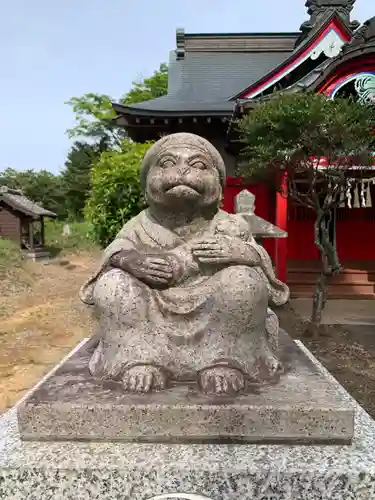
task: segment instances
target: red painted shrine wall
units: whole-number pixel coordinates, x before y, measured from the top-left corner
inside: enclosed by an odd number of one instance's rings
[[[227,183],[224,192],[224,201],[223,199],[222,209],[230,213],[235,213],[235,196],[244,189],[246,189],[255,195],[255,213],[259,216],[270,222],[274,222],[274,207],[275,201],[273,195],[272,197],[268,185],[259,183],[255,184],[245,184],[242,179],[230,177],[227,177]],[[275,239],[264,239],[264,247],[268,252],[272,258],[274,258],[275,250]]]
[[[343,261],[375,261],[375,205],[371,208],[341,208],[337,210],[336,237],[337,246],[339,258]],[[375,190],[373,187],[372,192],[374,201]]]
[[[330,97],[334,92],[335,88],[337,88],[340,83],[342,83],[349,78],[359,73],[368,72],[375,72],[375,55],[366,55],[362,57],[359,57],[354,60],[344,64],[338,67],[335,71],[317,90],[318,93],[324,94]]]
[[[341,261],[362,261],[375,260],[375,186],[372,189],[372,198],[374,206],[370,208],[338,208],[336,214],[336,239],[339,256]],[[319,254],[314,242],[314,229],[315,213],[311,210],[304,207],[294,206],[289,200],[288,215],[288,226],[287,253],[288,261],[314,261],[320,259]],[[244,185],[240,179],[228,178],[224,194],[223,209],[230,213],[234,213],[235,196],[243,189],[247,189],[256,196],[256,203],[255,210],[256,214],[270,222],[274,222],[274,198],[266,184]],[[269,239],[264,242],[265,247],[273,259],[275,255],[275,240]]]
[[[288,225],[287,229],[288,233],[288,251],[287,256],[289,261],[309,261],[318,259],[319,255],[314,243],[314,229],[315,213],[311,210],[302,206],[295,206],[289,199],[288,208]]]
[[[341,261],[364,261],[375,260],[375,202],[373,207],[365,208],[338,208],[336,211],[336,241],[339,257]],[[288,212],[288,261],[305,261],[318,260],[320,257],[314,243],[314,227],[315,215],[313,211],[304,207],[299,207],[293,206],[290,201]],[[372,200],[375,200],[375,187],[372,187]]]

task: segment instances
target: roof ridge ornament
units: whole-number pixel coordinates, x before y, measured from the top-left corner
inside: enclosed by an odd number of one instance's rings
[[[303,23],[300,28],[302,32],[306,32],[310,30],[328,13],[338,13],[346,24],[353,30],[359,27],[359,21],[351,21],[350,16],[356,0],[306,0],[305,6],[307,7],[307,11],[310,16],[310,20]]]
[[[366,21],[355,31],[351,41],[347,43],[343,46],[342,51],[345,52],[351,49],[354,49],[363,45],[366,45],[370,43],[375,43],[375,16]]]
[[[184,59],[185,53],[185,30],[182,28],[178,28],[176,31],[176,54],[177,60]]]

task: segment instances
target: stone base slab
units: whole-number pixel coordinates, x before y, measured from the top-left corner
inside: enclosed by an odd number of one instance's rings
[[[335,390],[344,400],[348,407],[355,407],[355,429],[354,438],[351,445],[327,445],[311,446],[227,444],[206,445],[72,442],[25,442],[20,439],[17,421],[17,407],[11,410],[0,418],[0,500],[147,500],[157,498],[181,500],[202,500],[198,495],[214,500],[375,500],[375,423],[369,416],[319,364],[310,356],[317,370],[332,383]]]
[[[43,248],[41,249],[37,249],[33,251],[27,251],[25,254],[27,259],[29,259],[35,261],[46,259],[50,259],[50,251],[47,249]]]
[[[86,343],[37,389],[26,400],[20,407],[18,413],[21,436],[29,440],[78,440],[174,443],[217,443],[228,442],[304,444],[319,443],[349,443],[353,435],[354,413],[329,379],[318,371],[311,361],[286,333],[282,332],[280,339],[280,356],[284,361],[287,371],[277,384],[250,388],[250,392],[235,398],[206,396],[199,392],[196,385],[176,385],[168,390],[150,394],[129,394],[124,392],[120,383],[96,381],[88,371],[88,362],[95,346],[93,341]]]

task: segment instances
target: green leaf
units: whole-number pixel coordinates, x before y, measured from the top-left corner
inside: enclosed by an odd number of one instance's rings
[[[320,95],[304,92],[290,94],[280,94],[258,105],[237,122],[242,147],[240,169],[241,175],[253,177],[275,177],[275,171],[282,169],[291,177],[304,172],[304,178],[313,179],[315,168],[311,157],[326,157],[330,165],[340,163],[342,170],[347,169],[362,156],[362,161],[367,158],[365,152],[370,150],[374,141],[373,133],[375,122],[374,108],[364,106],[349,99],[332,100]],[[326,176],[331,174],[328,170]]]
[[[124,223],[139,213],[145,206],[144,198],[139,179],[139,168],[144,155],[152,143],[139,144],[128,140],[123,140],[118,151],[103,152],[91,172],[91,191],[85,209],[86,217],[92,229],[92,235],[95,241],[104,246],[111,242]]]
[[[115,123],[114,119],[116,115],[112,107],[112,102],[117,100],[106,94],[87,93],[80,97],[73,97],[66,103],[71,107],[75,117],[75,125],[66,131],[70,138],[84,138],[91,139],[100,144],[102,151],[117,146],[126,133]],[[132,87],[129,92],[118,100],[123,104],[132,104],[156,98],[166,94],[168,89],[168,66],[163,63],[160,67],[153,75],[138,82],[133,82]]]

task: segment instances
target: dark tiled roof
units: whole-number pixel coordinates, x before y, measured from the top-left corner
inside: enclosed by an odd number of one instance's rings
[[[150,111],[197,111],[201,110],[217,112],[222,111],[229,115],[232,110],[234,103],[229,101],[231,97],[261,78],[278,65],[289,56],[290,52],[258,53],[220,53],[198,52],[187,52],[184,58],[176,61],[174,51],[170,60],[169,73],[169,95],[137,104],[125,106],[114,106],[117,112],[136,114],[137,110]]]
[[[115,111],[119,113],[131,110],[136,114],[142,115],[162,114],[169,115],[175,113],[182,116],[185,115],[209,112],[220,114],[222,113],[230,115],[234,108],[235,103],[232,101],[221,101],[217,102],[209,101],[190,101],[171,95],[167,95],[151,100],[129,106],[124,106],[117,104],[113,105]]]
[[[282,53],[187,53],[185,57],[182,75],[182,83],[179,91],[179,95],[188,97],[192,101],[216,101],[229,99],[247,85],[258,80],[266,74],[288,56],[290,52]]]
[[[3,201],[14,209],[23,213],[30,216],[36,217],[43,216],[56,217],[58,216],[54,213],[41,207],[30,200],[23,195],[22,191],[9,188],[5,186],[0,186],[0,201]]]

